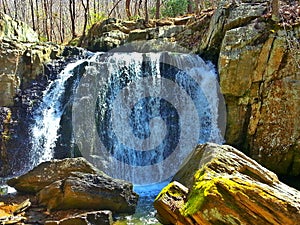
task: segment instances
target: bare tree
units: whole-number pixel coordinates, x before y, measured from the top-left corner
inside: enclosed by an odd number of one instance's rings
[[[75,0],[69,0],[69,10],[70,14],[71,26],[71,32],[72,38],[75,38],[77,36],[76,33],[76,21],[75,23],[76,17],[76,5]]]
[[[30,2],[31,14],[32,26],[33,30],[36,30],[35,17],[34,5],[33,0],[29,0]]]
[[[43,25],[44,29],[44,34],[46,35],[46,39],[49,40],[49,35],[50,37],[49,33],[48,24],[48,7],[47,0],[43,0],[43,4],[44,14],[45,16]]]
[[[145,16],[145,22],[148,23],[149,21],[148,6],[148,0],[145,0],[144,4]]]
[[[155,18],[158,19],[160,18],[160,0],[156,0],[156,11]]]
[[[128,18],[131,18],[130,6],[131,0],[126,0],[126,6],[125,4],[126,9],[125,7],[126,10],[126,13]]]
[[[192,0],[188,0],[188,4],[187,11],[189,13],[193,13],[193,1]]]

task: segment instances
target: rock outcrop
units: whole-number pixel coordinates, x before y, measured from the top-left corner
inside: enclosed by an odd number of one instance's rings
[[[197,147],[173,179],[174,181],[167,186],[156,198],[154,205],[158,212],[158,217],[163,224],[232,224],[258,225],[275,224],[279,225],[284,224],[297,224],[300,218],[300,192],[280,182],[274,173],[266,169],[242,153],[230,146],[225,145],[224,146],[208,143]]]
[[[205,13],[200,16],[190,16],[179,18],[173,18],[157,20],[152,20],[146,24],[144,20],[141,19],[136,21],[123,21],[118,19],[110,18],[102,22],[97,23],[93,25],[86,37],[82,39],[80,46],[86,48],[91,51],[108,51],[118,47],[126,43],[130,43],[136,41],[162,40],[165,41],[174,42],[178,39],[185,43],[191,38],[187,36],[193,36],[194,40],[198,33],[194,34],[196,21],[203,21],[209,17],[210,13]],[[189,44],[183,44],[184,48],[188,46],[193,49],[194,45],[189,46]]]
[[[63,49],[63,48],[57,45],[48,43],[39,43],[38,34],[27,25],[20,21],[16,21],[4,14],[0,12],[0,106],[14,106],[14,98],[20,90],[21,86],[32,80],[36,79],[38,75],[43,74],[44,65],[51,60],[55,59],[59,56]]]
[[[227,107],[227,128],[225,138],[227,143],[240,149],[265,166],[278,174],[296,176],[300,174],[300,138],[299,121],[300,69],[300,49],[299,45],[300,35],[299,17],[300,6],[281,2],[280,11],[280,21],[272,21],[272,12],[270,8],[270,1],[257,1],[221,1],[214,13],[207,28],[200,41],[198,51],[204,57],[218,64],[221,91],[224,95]]]
[[[138,195],[133,192],[133,185],[130,183],[122,180],[114,179],[108,176],[94,167],[83,158],[68,158],[61,160],[55,160],[42,163],[26,174],[16,178],[7,181],[7,184],[13,187],[21,193],[30,193],[37,194],[39,205],[46,206],[48,210],[69,209],[81,209],[110,210],[116,213],[134,213],[138,199]]]

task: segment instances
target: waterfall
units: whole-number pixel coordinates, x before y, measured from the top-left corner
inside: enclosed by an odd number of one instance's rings
[[[94,61],[89,63],[76,91],[72,113],[72,121],[75,143],[82,155],[103,171],[113,177],[128,180],[137,185],[146,185],[158,183],[169,179],[175,174],[182,163],[198,143],[210,142],[223,143],[222,128],[225,119],[220,117],[220,103],[223,103],[218,88],[217,75],[213,66],[204,62],[198,55],[167,52],[152,53],[124,52],[116,52],[96,56]]]
[[[198,143],[210,142],[223,143],[222,126],[225,118],[220,118],[220,105],[224,103],[218,89],[217,75],[212,64],[204,62],[198,55],[167,52],[152,53],[124,52],[116,52],[114,53],[98,53],[89,59],[82,59],[74,63],[70,63],[48,87],[44,92],[42,102],[34,113],[34,123],[31,128],[32,140],[31,167],[53,158],[58,137],[66,134],[58,132],[62,127],[71,124],[72,132],[72,143],[80,154],[110,176],[130,181],[137,185],[149,185],[168,180],[174,175],[184,160],[191,152]],[[66,82],[79,73],[80,80],[72,79],[76,82],[74,94],[68,101],[72,101],[72,110],[68,124],[64,124],[61,119],[65,109],[65,105],[62,100],[65,96]],[[79,66],[83,66],[84,70],[74,70]]]
[[[51,82],[43,93],[43,97],[40,105],[35,111],[33,116],[35,123],[30,127],[31,135],[31,152],[30,156],[29,169],[39,164],[39,163],[53,159],[54,153],[55,144],[58,137],[58,131],[60,126],[60,122],[64,107],[61,102],[61,99],[65,91],[65,85],[67,80],[74,75],[73,70],[86,60],[81,59],[73,63],[68,64],[64,70],[58,75],[57,79]]]

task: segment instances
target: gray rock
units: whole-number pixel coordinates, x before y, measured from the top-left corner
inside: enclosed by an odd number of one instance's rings
[[[103,211],[94,211],[66,218],[59,221],[47,221],[46,220],[45,225],[109,225],[113,224],[112,214],[111,211],[105,210]]]
[[[0,12],[0,41],[4,38],[20,42],[37,42],[39,41],[38,37],[38,34],[31,28],[26,24],[20,21],[16,21],[7,15]]]

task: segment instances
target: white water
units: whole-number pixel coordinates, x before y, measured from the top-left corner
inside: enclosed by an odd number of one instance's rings
[[[141,185],[155,184],[170,179],[176,172],[184,160],[198,143],[211,142],[222,143],[223,139],[220,127],[218,86],[217,75],[212,65],[206,63],[199,57],[195,55],[168,53],[134,53],[115,53],[97,60],[86,69],[86,73],[77,90],[76,102],[73,112],[73,118],[75,130],[75,139],[81,153],[95,165],[110,176],[126,180]],[[95,86],[98,91],[97,93],[90,92]],[[166,70],[161,68],[162,64],[167,66]],[[95,117],[95,107],[97,107]]]
[[[70,63],[49,86],[44,92],[43,101],[34,114],[35,124],[31,127],[32,139],[31,167],[53,158],[61,118],[64,106],[62,106],[60,100],[65,91],[65,83],[72,76],[76,67],[86,61],[90,63],[77,89],[73,111],[73,125],[75,129],[75,141],[81,153],[102,170],[111,176],[130,181],[136,184],[151,184],[167,180],[173,175],[181,165],[181,163],[193,149],[197,143],[210,142],[222,143],[223,139],[219,122],[219,103],[217,76],[212,65],[206,63],[199,57],[195,55],[167,53],[137,53],[115,53],[103,57],[103,53],[95,56],[93,58]],[[82,100],[86,101],[92,94],[92,100],[89,105],[81,104]],[[162,63],[171,67],[164,70],[160,67]],[[174,74],[169,72],[175,67]],[[91,92],[92,88],[96,88],[96,92]],[[168,103],[163,103],[158,99],[162,99]],[[148,69],[144,70],[145,62]],[[94,77],[92,83],[90,77]],[[146,101],[140,103],[141,99]],[[177,141],[176,145],[171,144]]]
[[[31,139],[32,149],[30,161],[30,166],[31,168],[45,161],[53,159],[55,143],[58,137],[58,131],[60,126],[60,122],[63,111],[63,107],[61,104],[60,99],[65,90],[65,83],[73,74],[73,70],[79,65],[85,61],[83,60],[78,60],[77,62],[68,64],[64,70],[59,74],[57,79],[49,84],[48,88],[43,92],[43,97],[41,105],[37,109],[34,114],[34,118],[35,122],[31,128]]]

